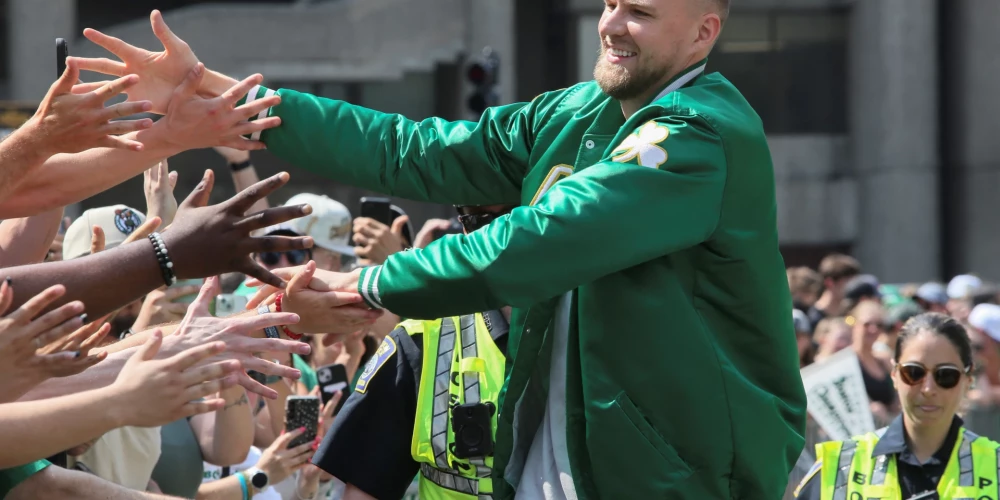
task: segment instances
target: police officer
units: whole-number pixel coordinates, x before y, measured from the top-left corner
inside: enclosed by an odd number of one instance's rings
[[[970,341],[963,326],[951,317],[937,313],[924,313],[912,318],[904,325],[895,348],[892,378],[901,399],[903,411],[887,428],[843,442],[827,442],[816,445],[817,461],[795,492],[796,498],[829,500],[878,498],[887,500],[922,499],[998,498],[998,443],[977,435],[964,428],[956,412],[970,384],[973,361]]]
[[[495,431],[497,398],[503,381],[510,308],[486,312],[427,321],[411,320],[403,322],[387,336],[360,376],[355,388],[314,458],[314,463],[345,483],[344,500],[401,498],[418,473],[421,499],[474,499],[492,492],[490,477],[492,439]],[[512,207],[510,206],[459,207],[459,219],[466,233],[485,226]]]

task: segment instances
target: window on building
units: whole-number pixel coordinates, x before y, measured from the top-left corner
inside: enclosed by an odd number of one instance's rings
[[[776,10],[733,11],[710,59],[708,71],[719,71],[737,87],[759,114],[768,133],[788,134],[803,133],[847,133],[847,55],[848,9],[794,11]]]

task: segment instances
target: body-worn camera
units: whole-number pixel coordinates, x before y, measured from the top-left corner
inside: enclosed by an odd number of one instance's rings
[[[462,459],[485,457],[493,454],[492,416],[496,410],[495,404],[489,402],[485,403],[480,403],[457,405],[452,408],[452,424],[455,445],[452,452],[455,457]]]

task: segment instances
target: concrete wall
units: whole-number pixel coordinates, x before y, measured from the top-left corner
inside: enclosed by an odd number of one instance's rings
[[[1000,99],[997,92],[1000,87],[1000,60],[995,51],[1000,44],[1000,35],[995,22],[1000,18],[1000,2],[985,0],[949,0],[952,16],[947,31],[946,74],[948,93],[942,96],[942,105],[948,110],[946,135],[950,141],[946,159],[947,175],[954,188],[950,193],[955,211],[947,222],[955,239],[942,242],[953,250],[955,272],[974,271],[994,280],[1000,280],[1000,260],[997,253],[1000,248],[1000,143],[997,136]]]
[[[69,40],[75,36],[75,22],[76,0],[7,0],[8,35],[6,49],[8,53],[10,82],[9,87],[12,100],[35,102],[42,98],[56,78],[55,39],[60,37]]]

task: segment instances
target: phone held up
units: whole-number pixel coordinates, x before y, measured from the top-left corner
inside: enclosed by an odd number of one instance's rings
[[[347,399],[348,378],[346,368],[343,364],[332,364],[317,368],[316,372],[317,378],[320,388],[320,393],[322,401],[322,406],[325,407],[337,391],[342,391],[342,395],[340,400],[334,410],[334,415],[338,414]]]
[[[68,44],[66,40],[62,38],[56,38],[56,47],[57,69],[57,78],[65,72],[66,66],[66,60],[69,55]]]
[[[362,197],[360,201],[361,202],[360,217],[370,218],[388,226],[390,226],[394,218],[391,206],[391,199],[382,197]]]
[[[320,411],[320,399],[315,396],[290,396],[286,398],[286,407],[285,424],[286,432],[291,432],[303,427],[307,430],[304,433],[290,442],[287,448],[292,448],[303,444],[312,442],[316,438],[318,430],[318,423]]]

